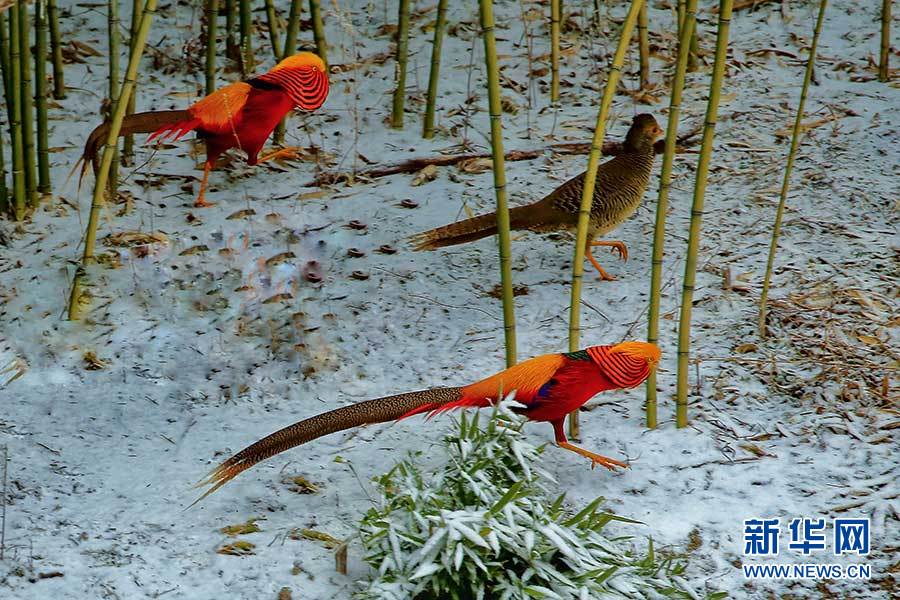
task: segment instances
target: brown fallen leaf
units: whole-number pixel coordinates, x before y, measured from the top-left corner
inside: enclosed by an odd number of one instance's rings
[[[216,552],[223,555],[242,556],[254,554],[255,544],[243,540],[239,540],[231,544],[226,544],[219,548]]]
[[[419,186],[436,179],[438,172],[437,166],[430,164],[418,171],[415,175],[411,183],[412,186]]]

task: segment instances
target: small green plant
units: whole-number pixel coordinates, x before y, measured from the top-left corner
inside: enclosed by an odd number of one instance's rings
[[[638,557],[625,538],[610,539],[602,531],[610,521],[638,522],[602,511],[600,497],[575,514],[565,508],[564,494],[554,499],[549,494],[553,478],[539,466],[541,450],[526,442],[520,430],[525,420],[503,406],[495,410],[485,429],[479,426],[477,415],[469,421],[462,413],[458,433],[444,440],[447,458],[442,466],[422,465],[415,455],[399,462],[386,474],[375,480],[382,496],[377,506],[367,512],[360,525],[366,560],[376,572],[358,598],[501,599],[536,598],[567,599],[596,598],[697,597],[679,577],[685,566],[654,553],[652,539],[644,556]]]

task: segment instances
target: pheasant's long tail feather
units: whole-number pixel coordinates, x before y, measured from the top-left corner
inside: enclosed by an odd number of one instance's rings
[[[489,213],[426,231],[410,237],[410,241],[415,251],[429,250],[471,242],[493,235],[497,232],[496,213]]]
[[[186,124],[193,120],[190,112],[186,110],[169,110],[144,112],[127,115],[124,119],[119,133],[120,137],[137,133],[152,133],[156,135],[175,126],[176,127]],[[109,134],[109,122],[104,122],[93,130],[86,141],[82,156],[69,174],[70,178],[80,165],[79,188],[87,171],[88,165],[92,165],[95,176],[99,168],[100,152]],[[190,130],[186,129],[180,135]],[[191,129],[199,124],[198,121]]]
[[[461,388],[436,388],[428,390],[407,393],[361,402],[320,414],[293,424],[267,436],[237,453],[210,472],[208,476],[198,483],[197,487],[208,485],[212,486],[190,506],[198,502],[217,490],[243,471],[282,452],[328,434],[363,425],[393,421],[417,412],[424,407],[436,407],[458,400],[461,396]]]

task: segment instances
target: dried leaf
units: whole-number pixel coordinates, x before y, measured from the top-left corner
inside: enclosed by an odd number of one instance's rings
[[[312,529],[302,528],[292,529],[288,534],[288,538],[295,540],[305,539],[323,542],[326,548],[333,549],[341,545],[341,541],[326,533]]]
[[[474,158],[465,160],[458,163],[458,169],[466,173],[474,174],[489,171],[493,168],[493,163],[491,158]]]
[[[259,527],[256,523],[257,519],[250,519],[244,523],[223,527],[220,529],[221,533],[231,537],[253,533],[261,531]]]
[[[239,219],[255,215],[256,213],[254,209],[250,208],[247,209],[243,209],[235,212],[229,215],[226,219],[231,220]]]
[[[103,241],[107,245],[121,247],[129,247],[152,244],[168,244],[168,237],[161,232],[149,232],[126,231],[106,236]]]
[[[255,543],[240,540],[231,544],[227,544],[218,549],[217,553],[225,555],[242,556],[254,554]]]
[[[417,172],[412,181],[411,186],[419,186],[423,184],[435,180],[438,174],[438,170],[436,165],[431,164],[424,167],[424,168]]]
[[[758,348],[756,344],[752,343],[744,343],[737,346],[734,350],[737,353],[743,354],[744,353],[755,352]]]

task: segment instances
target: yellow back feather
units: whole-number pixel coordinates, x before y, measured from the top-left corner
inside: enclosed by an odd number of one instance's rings
[[[505,394],[515,389],[523,396],[530,396],[537,392],[556,372],[564,363],[564,357],[560,354],[547,354],[530,359],[517,364],[499,373],[465,387],[462,391],[464,397],[477,399],[486,398],[496,398],[501,391]]]

